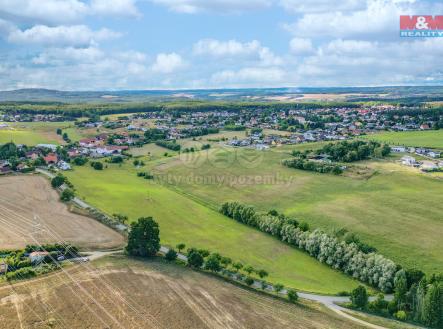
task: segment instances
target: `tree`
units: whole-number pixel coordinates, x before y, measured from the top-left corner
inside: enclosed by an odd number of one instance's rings
[[[177,250],[178,248],[179,253],[186,248],[186,245],[184,243],[180,243],[176,245]]]
[[[214,272],[219,272],[222,268],[220,262],[220,258],[218,254],[211,254],[207,259],[205,265],[205,269]]]
[[[53,178],[52,177],[51,184],[53,188],[57,188],[64,184],[66,179],[65,177],[59,174]]]
[[[243,268],[243,264],[239,262],[237,262],[233,264],[233,268],[238,272],[239,271]]]
[[[367,306],[368,301],[368,297],[367,292],[365,287],[360,285],[360,286],[354,289],[351,293],[351,301],[353,306],[358,308],[363,309]]]
[[[61,128],[57,128],[56,132],[58,136],[59,135],[62,135],[62,129]]]
[[[298,295],[296,291],[291,289],[290,289],[287,294],[288,298],[289,301],[293,303],[295,303],[298,299]]]
[[[188,250],[187,258],[189,266],[195,268],[201,268],[204,262],[204,258],[203,257],[198,250],[192,248]]]
[[[254,268],[252,266],[249,265],[247,266],[243,269],[249,276],[253,271],[254,273]]]
[[[245,282],[248,286],[252,286],[254,282],[254,279],[251,277],[249,276],[245,278]]]
[[[134,256],[147,257],[151,257],[155,256],[160,249],[159,227],[152,217],[143,217],[132,223],[128,238],[128,244],[126,250],[130,255]]]
[[[223,266],[227,267],[228,265],[232,264],[232,259],[228,257],[221,257],[221,260],[220,261]]]
[[[74,191],[68,188],[66,188],[61,194],[61,200],[65,202],[67,202],[71,200],[75,197]]]
[[[261,279],[262,279],[268,276],[269,275],[268,272],[262,269],[256,272]]]
[[[175,261],[177,258],[177,253],[174,249],[170,248],[172,249],[169,249],[167,253],[165,255],[165,259],[169,261]]]
[[[407,287],[407,280],[405,271],[402,269],[396,273],[394,280],[394,299],[397,304],[397,309],[400,310],[404,308],[406,303],[406,295],[408,290]]]
[[[74,157],[73,163],[76,165],[81,166],[85,165],[88,161],[89,160],[85,157],[76,157],[75,159]]]
[[[284,285],[278,283],[274,285],[274,290],[278,293],[284,289]]]
[[[96,170],[103,170],[103,163],[99,162],[91,162],[91,166]]]
[[[430,285],[427,293],[425,297],[423,309],[423,322],[428,326],[435,328],[443,328],[443,284],[439,282],[434,282],[436,283]]]

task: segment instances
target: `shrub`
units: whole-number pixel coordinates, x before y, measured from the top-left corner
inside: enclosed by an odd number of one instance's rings
[[[296,291],[291,289],[290,289],[287,294],[288,298],[289,301],[293,303],[295,303],[298,299],[298,295]]]
[[[407,319],[407,315],[405,311],[401,310],[399,311],[398,311],[394,314],[395,318],[401,321],[405,321]]]
[[[169,249],[167,253],[165,255],[165,259],[169,261],[175,261],[177,258],[177,253],[174,249],[170,248],[172,249]]]
[[[71,200],[75,197],[75,195],[74,191],[68,188],[66,188],[61,194],[61,200],[65,202],[67,202]]]
[[[252,277],[248,276],[247,278],[246,276],[245,282],[248,286],[252,286],[254,283],[254,279]]]
[[[360,286],[355,289],[351,292],[351,301],[353,306],[357,308],[362,309],[366,308],[368,301],[368,295],[365,287],[360,285]]]

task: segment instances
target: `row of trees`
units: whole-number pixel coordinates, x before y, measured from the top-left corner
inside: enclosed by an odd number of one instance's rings
[[[383,157],[389,155],[390,151],[390,147],[386,144],[381,145],[380,143],[373,141],[368,142],[359,140],[353,141],[344,141],[337,143],[330,143],[326,145],[321,149],[317,150],[317,154],[327,154],[332,161],[341,162],[351,162],[363,160],[367,159],[370,157]]]
[[[156,145],[169,149],[173,151],[180,151],[181,147],[181,145],[176,143],[175,141],[159,140],[157,142],[156,140]]]
[[[296,247],[306,251],[312,256],[334,268],[342,271],[385,292],[392,292],[394,277],[398,267],[394,262],[377,253],[366,253],[359,249],[359,246],[353,242],[349,243],[334,236],[329,235],[321,230],[315,230],[311,232],[301,225],[295,219],[269,214],[258,214],[252,207],[243,205],[236,202],[229,202],[222,205],[220,212],[225,215],[247,225],[254,227]]]
[[[288,167],[302,170],[311,171],[322,173],[331,173],[337,175],[343,174],[343,170],[341,166],[337,164],[320,162],[312,161],[300,158],[295,158],[293,159],[287,159],[282,161],[282,164]]]

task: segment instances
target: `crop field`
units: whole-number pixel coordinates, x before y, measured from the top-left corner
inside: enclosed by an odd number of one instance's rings
[[[364,138],[392,144],[395,145],[401,145],[417,147],[423,147],[443,149],[443,130],[429,130],[425,131],[421,131],[399,132],[386,132],[368,135],[363,137]]]
[[[274,209],[308,222],[312,227],[330,230],[343,227],[360,235],[363,241],[377,248],[380,252],[407,267],[419,267],[428,273],[441,272],[443,268],[443,241],[440,236],[443,229],[443,182],[440,176],[429,175],[408,169],[395,162],[396,158],[379,161],[367,161],[355,165],[365,171],[372,171],[371,175],[351,177],[312,173],[284,167],[280,164],[281,160],[290,157],[290,150],[296,148],[305,149],[308,144],[297,147],[281,147],[262,152],[243,149],[234,149],[212,150],[206,158],[199,161],[198,166],[192,167],[172,158],[164,160],[153,167],[153,172],[160,176],[167,174],[177,179],[168,182],[170,187],[192,198],[215,208],[227,201],[238,201],[252,205],[263,211]],[[218,181],[208,182],[207,178],[218,176]]]
[[[85,249],[96,249],[121,247],[124,243],[122,236],[107,227],[92,219],[69,212],[66,206],[59,201],[59,196],[52,188],[47,180],[40,176],[9,176],[0,178],[0,249],[17,249],[22,248],[29,244],[63,242],[71,243]]]
[[[7,123],[8,127],[4,128],[0,128],[0,144],[11,142],[11,141],[17,144],[23,144],[31,146],[33,145],[50,143],[53,144],[63,144],[63,139],[55,133],[57,128],[66,128],[71,126],[71,123],[63,122],[64,123],[46,122],[42,123],[38,122],[28,122],[24,123],[18,122],[20,123]]]
[[[137,169],[129,162],[121,166],[108,164],[104,171],[95,171],[89,166],[75,167],[73,171],[65,173],[78,191],[78,196],[94,206],[110,214],[117,213],[127,215],[132,220],[145,216],[153,216],[160,226],[162,244],[173,246],[183,241],[189,247],[205,248],[222,254],[255,267],[267,270],[270,274],[269,279],[298,289],[329,294],[351,289],[357,286],[358,282],[320,263],[303,252],[293,248],[263,233],[233,221],[219,214],[215,205],[194,200],[192,195],[176,191],[163,185],[169,181],[173,183],[180,176],[157,176],[157,181],[153,182],[136,176],[136,172],[150,169]],[[159,165],[177,161],[177,157],[152,161]],[[193,179],[190,175],[187,179]]]
[[[338,317],[319,305],[305,302],[294,305],[243,289],[209,276],[175,265],[162,262],[158,260],[144,261],[132,260],[116,255],[99,260],[87,265],[68,268],[65,272],[54,274],[48,277],[25,282],[20,282],[10,286],[0,286],[0,320],[4,328],[70,328],[74,329],[87,328],[114,328],[137,329],[141,328],[176,329],[189,329],[286,328],[302,329],[335,328],[348,329],[361,327]]]

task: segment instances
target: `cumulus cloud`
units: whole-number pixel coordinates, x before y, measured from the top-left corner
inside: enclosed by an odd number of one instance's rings
[[[16,29],[9,34],[7,38],[9,42],[21,44],[34,44],[46,46],[67,46],[86,47],[95,44],[100,41],[112,39],[122,36],[118,33],[105,28],[95,31],[84,25],[62,26],[51,27],[43,25],[38,25],[26,30],[22,30]]]
[[[99,15],[108,16],[116,16],[137,17],[141,17],[141,14],[136,6],[136,0],[92,0],[91,4],[91,8],[92,12]]]
[[[310,39],[304,38],[293,38],[290,42],[290,48],[291,52],[297,55],[304,55],[312,53],[315,50]]]
[[[206,11],[222,13],[236,13],[245,11],[261,9],[269,7],[273,1],[271,0],[150,0],[154,3],[166,6],[169,9],[178,12],[191,14]]]
[[[198,41],[193,47],[195,55],[207,55],[224,57],[225,56],[241,56],[254,54],[259,52],[261,48],[260,42],[254,40],[250,42],[242,43],[235,40],[223,41],[212,39],[206,39]]]
[[[219,72],[214,73],[211,78],[212,82],[218,85],[231,86],[231,87],[238,86],[253,85],[266,86],[273,85],[277,83],[282,83],[285,76],[285,71],[279,68],[275,68],[271,67],[270,68],[256,67],[247,67],[236,71],[232,70],[226,70]]]
[[[248,42],[242,43],[236,40],[222,41],[211,39],[203,39],[194,44],[193,50],[194,54],[203,56],[205,55],[227,59],[231,59],[237,57],[246,57],[259,59],[259,65],[268,66],[281,65],[283,62],[281,58],[277,56],[267,47],[263,47],[259,41],[255,40]]]
[[[25,19],[33,21],[48,23],[64,23],[76,21],[88,13],[88,7],[84,2],[77,0],[8,0],[0,0],[0,17],[6,18],[13,20],[21,20]]]
[[[167,54],[162,53],[157,55],[155,63],[152,65],[152,69],[154,72],[163,73],[171,73],[184,67],[186,65],[185,64],[181,56],[176,53],[173,53]]]
[[[364,9],[366,4],[366,0],[344,0],[340,1],[322,0],[312,0],[308,1],[296,0],[281,0],[280,5],[290,12],[299,13],[318,13],[323,12],[352,11]]]

